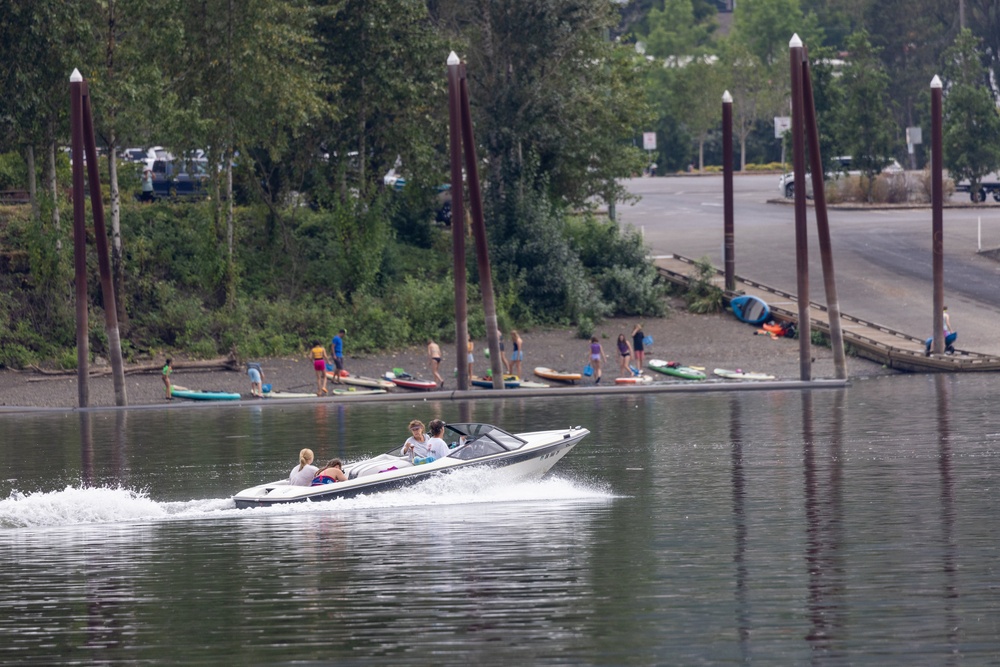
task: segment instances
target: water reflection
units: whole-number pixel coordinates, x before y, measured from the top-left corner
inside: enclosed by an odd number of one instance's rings
[[[943,374],[936,374],[935,378],[938,454],[938,466],[940,479],[941,529],[942,556],[944,579],[944,602],[945,630],[950,650],[946,665],[956,665],[960,655],[958,651],[960,620],[956,613],[955,602],[959,595],[958,588],[957,545],[954,536],[955,512],[955,495],[952,471],[953,457],[950,440],[950,379]]]
[[[824,456],[824,439],[817,437],[814,415],[814,397],[812,391],[801,392],[802,412],[804,499],[806,538],[805,560],[808,572],[808,604],[810,628],[806,637],[811,649],[811,664],[839,663],[844,659],[843,643],[845,625],[843,596],[846,588],[845,568],[841,554],[843,514],[842,489],[842,442],[844,411],[844,390],[836,390],[828,421],[824,420],[830,431],[825,443],[828,453]]]
[[[731,445],[733,511],[735,549],[733,558],[736,570],[735,589],[737,624],[741,662],[748,665],[751,661],[750,638],[751,626],[748,599],[748,570],[746,561],[747,539],[746,497],[744,463],[741,402],[738,396],[732,395],[729,401],[729,437]]]

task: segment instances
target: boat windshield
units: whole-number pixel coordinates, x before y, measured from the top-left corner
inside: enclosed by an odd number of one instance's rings
[[[525,441],[492,425],[480,423],[462,423],[458,424],[447,424],[446,427],[452,436],[458,435],[457,439],[453,438],[445,438],[452,441],[449,445],[453,450],[450,456],[461,460],[469,460],[506,452],[518,449],[524,445]]]
[[[444,439],[449,445],[451,452],[449,456],[463,460],[468,460],[519,449],[526,441],[493,425],[482,423],[458,423],[447,424]],[[396,445],[385,454],[401,458],[408,458],[402,451],[402,445]]]

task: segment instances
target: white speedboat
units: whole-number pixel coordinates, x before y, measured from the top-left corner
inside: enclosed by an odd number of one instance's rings
[[[451,444],[448,457],[423,463],[413,463],[399,445],[386,453],[343,466],[348,479],[342,482],[312,486],[292,486],[287,478],[245,489],[232,497],[238,509],[298,502],[319,501],[385,491],[415,484],[431,476],[471,466],[491,466],[506,479],[518,479],[542,476],[590,432],[579,426],[563,429],[511,434],[493,425],[482,423],[447,424],[444,439]]]

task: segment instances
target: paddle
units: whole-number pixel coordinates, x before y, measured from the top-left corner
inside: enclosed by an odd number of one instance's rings
[[[291,391],[296,389],[300,389],[308,386],[312,386],[313,383],[307,383],[295,386],[284,389],[281,391]]]

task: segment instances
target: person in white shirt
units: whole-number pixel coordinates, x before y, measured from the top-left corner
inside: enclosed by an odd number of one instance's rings
[[[428,455],[437,460],[441,459],[449,455],[449,449],[447,444],[442,437],[445,425],[443,421],[439,419],[435,419],[428,423],[428,428],[430,435],[427,445]]]
[[[305,448],[300,451],[299,461],[299,465],[292,469],[289,476],[290,485],[306,486],[310,486],[318,470],[316,466],[312,464],[315,455],[311,449]]]
[[[416,458],[422,458],[426,457],[428,452],[427,445],[429,438],[424,432],[424,424],[418,420],[412,420],[409,424],[409,429],[412,435],[404,443],[402,449],[402,454],[409,457],[411,462]]]

